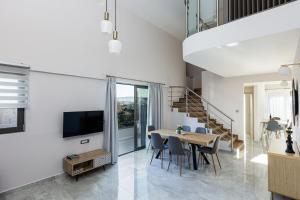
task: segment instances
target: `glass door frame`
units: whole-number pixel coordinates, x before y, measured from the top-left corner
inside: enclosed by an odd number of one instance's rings
[[[137,89],[139,88],[148,89],[148,86],[146,85],[138,85],[130,83],[119,82],[115,83],[121,85],[126,85],[133,86],[134,88],[134,146],[133,150],[125,153],[120,154],[117,156],[127,155],[125,154],[131,153],[135,151],[141,150],[146,148],[146,135],[145,138],[145,146],[138,147],[137,128],[137,116],[136,118],[137,112],[136,114],[137,108],[137,104],[138,106],[137,99]],[[148,105],[148,101],[147,99],[147,103]],[[147,122],[146,123],[147,125]]]
[[[141,143],[141,146],[138,146],[138,135],[137,122],[137,118],[138,112],[137,114],[138,106],[138,100],[137,102],[138,94],[138,88],[144,89],[148,89],[148,86],[142,85],[134,85],[134,117],[134,147],[135,151],[136,151],[147,148],[146,147],[146,134],[145,137],[145,142],[144,147]],[[147,98],[147,105],[148,103],[148,96]],[[146,112],[146,117],[147,115],[147,110]],[[147,125],[147,120],[146,122],[146,127]],[[146,130],[147,132],[147,129]],[[142,135],[141,136],[142,138]]]

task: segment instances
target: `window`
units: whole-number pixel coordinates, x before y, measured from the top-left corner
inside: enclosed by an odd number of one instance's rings
[[[21,132],[25,130],[25,122],[24,118],[25,114],[25,108],[27,107],[28,97],[28,76],[29,68],[21,66],[15,66],[4,64],[0,64],[0,134],[12,133],[17,132]]]
[[[275,90],[267,90],[266,93],[266,112],[265,116],[267,119],[270,115],[273,117],[278,117],[282,120],[291,122],[292,105],[291,90],[289,89],[279,89]]]

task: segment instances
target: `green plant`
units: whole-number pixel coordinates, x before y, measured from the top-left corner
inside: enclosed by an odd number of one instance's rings
[[[183,131],[183,127],[179,125],[179,127],[178,125],[176,130],[181,131]]]

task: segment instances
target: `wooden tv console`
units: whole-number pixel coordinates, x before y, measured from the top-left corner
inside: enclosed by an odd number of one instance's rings
[[[98,150],[95,150],[80,154],[78,154],[78,157],[71,160],[66,157],[63,160],[63,168],[66,173],[73,177],[76,177],[76,182],[78,179],[79,175],[97,168],[102,167],[105,169],[105,165],[110,164],[111,162],[111,153],[105,151],[100,149],[96,149]]]

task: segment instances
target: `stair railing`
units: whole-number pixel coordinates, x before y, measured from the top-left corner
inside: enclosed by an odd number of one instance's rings
[[[202,102],[206,104],[206,125],[208,129],[210,126],[210,115],[215,116],[219,116],[218,118],[226,123],[229,127],[231,139],[231,149],[233,152],[233,124],[234,120],[229,116],[217,107],[211,103],[206,99],[189,88],[188,87],[180,86],[170,86],[170,91],[169,89],[170,97],[169,95],[170,101],[170,105],[172,112],[173,110],[173,103],[178,100],[184,96],[185,96],[185,107],[184,105],[185,111],[187,116],[189,116],[189,104],[195,103],[195,102],[199,101],[199,103],[203,103]],[[192,95],[196,96],[196,98],[192,96]]]

